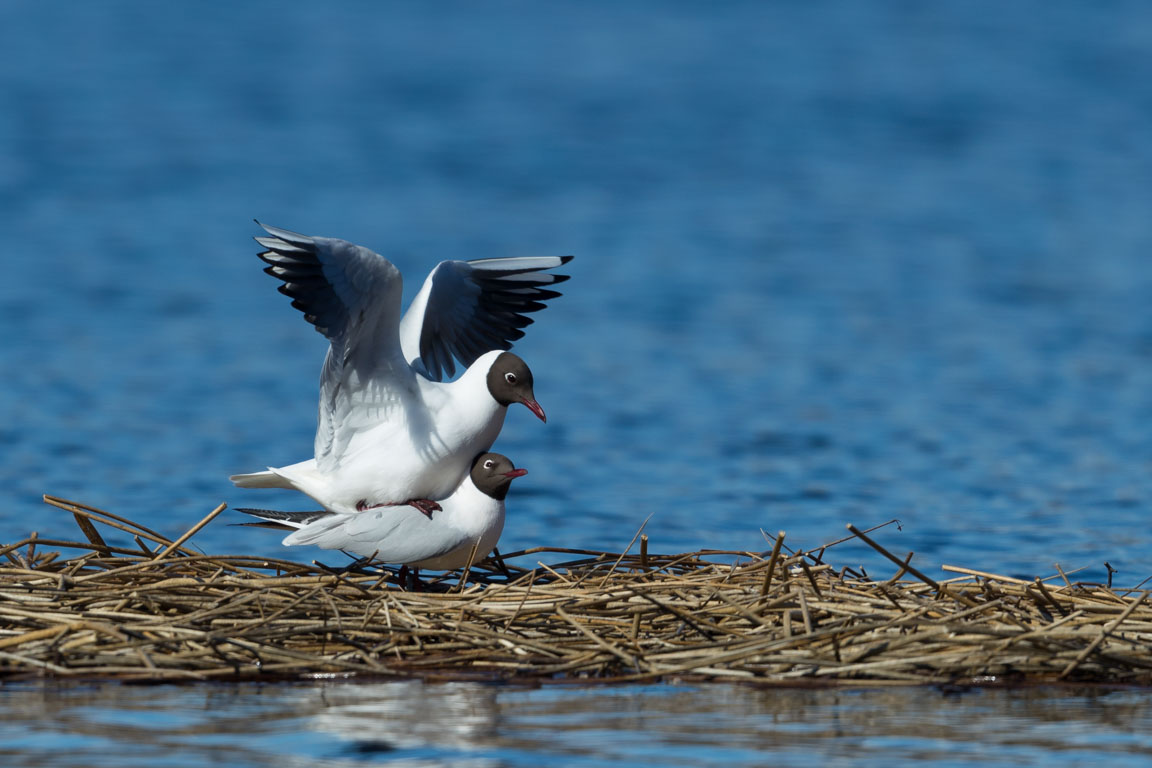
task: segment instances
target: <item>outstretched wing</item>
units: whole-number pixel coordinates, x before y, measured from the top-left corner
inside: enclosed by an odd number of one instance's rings
[[[258,256],[269,265],[264,271],[284,282],[278,290],[293,299],[292,305],[331,342],[321,375],[318,427],[315,444],[316,461],[322,467],[338,461],[340,453],[355,432],[378,424],[400,400],[400,391],[411,377],[398,337],[402,283],[400,272],[385,258],[366,248],[338,239],[311,237],[259,223],[271,236],[254,238],[265,250]]]
[[[534,321],[525,314],[543,310],[546,301],[561,295],[550,288],[567,280],[569,276],[546,272],[571,261],[572,256],[553,257],[517,257],[443,262],[430,274],[401,321],[400,336],[405,360],[416,370],[437,381],[455,375],[454,359],[466,367],[486,352],[497,349],[506,350],[525,334],[522,329]]]

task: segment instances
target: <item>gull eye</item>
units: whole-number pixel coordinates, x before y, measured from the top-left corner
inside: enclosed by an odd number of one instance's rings
[[[492,460],[486,460],[482,466],[486,469],[492,469],[494,466],[494,461]]]
[[[505,375],[505,380],[510,384],[515,385],[517,382],[517,378],[515,374],[511,372],[507,372]]]

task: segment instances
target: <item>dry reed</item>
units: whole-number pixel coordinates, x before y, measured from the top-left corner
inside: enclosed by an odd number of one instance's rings
[[[653,554],[640,534],[623,553],[538,548],[508,555],[503,569],[491,561],[430,581],[421,592],[399,589],[390,570],[339,572],[322,565],[246,556],[203,555],[186,546],[189,539],[224,509],[221,505],[177,541],[87,505],[46,496],[44,501],[74,514],[85,541],[26,538],[0,550],[0,678],[75,677],[160,681],[263,678],[416,676],[435,679],[637,681],[680,679],[742,681],[779,684],[976,684],[1065,681],[1152,685],[1152,605],[1147,592],[1070,581],[1062,570],[1054,578],[1027,580],[946,565],[958,578],[936,581],[850,525],[851,534],[893,561],[898,571],[885,581],[822,561],[830,544],[807,553],[787,549],[781,532],[766,551]],[[108,544],[96,524],[129,535],[135,547]],[[547,565],[533,555],[570,556],[571,560]],[[83,552],[63,560],[53,547]]]

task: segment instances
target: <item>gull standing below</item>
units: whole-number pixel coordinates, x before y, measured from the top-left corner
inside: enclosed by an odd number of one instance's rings
[[[470,472],[452,495],[442,501],[442,510],[430,519],[405,506],[382,508],[363,511],[352,509],[299,512],[245,509],[238,510],[272,523],[273,527],[297,529],[283,540],[284,546],[313,545],[390,563],[420,568],[447,570],[470,566],[487,556],[498,543],[505,522],[505,499],[512,480],[528,473],[525,469],[517,469],[507,457],[494,453],[483,453],[474,459]]]
[[[522,403],[544,422],[546,415],[534,396],[532,372],[522,359],[507,350],[532,320],[522,314],[538,311],[560,294],[548,288],[569,278],[544,271],[568,263],[572,257],[518,257],[442,262],[432,272],[401,319],[402,278],[398,269],[383,257],[366,248],[342,240],[308,236],[260,224],[272,236],[255,238],[266,250],[258,255],[269,265],[264,271],[284,282],[279,288],[330,343],[321,374],[318,425],[312,459],[262,472],[231,476],[232,483],[245,488],[290,488],[307,494],[326,508],[363,509],[408,503],[430,516],[467,476],[472,458],[491,447],[499,433],[509,404]],[[440,380],[455,373],[454,358],[468,368],[455,382]]]

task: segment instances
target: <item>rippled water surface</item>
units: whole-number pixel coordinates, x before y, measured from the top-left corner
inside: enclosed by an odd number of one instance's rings
[[[812,545],[840,534],[844,522],[904,521],[896,546],[968,565],[1050,571],[1052,561],[1099,570],[1104,557],[1132,577],[1152,571],[1147,513],[1152,487],[1152,294],[1149,149],[1152,12],[1122,2],[1107,13],[1031,4],[956,4],[924,9],[901,3],[733,4],[721,14],[687,5],[639,4],[606,12],[574,3],[540,13],[516,3],[485,7],[347,3],[321,9],[113,3],[63,13],[18,0],[0,10],[5,65],[0,80],[0,209],[7,248],[0,309],[10,326],[4,342],[2,515],[12,534],[69,522],[38,502],[42,492],[72,496],[179,533],[218,502],[308,505],[288,496],[232,489],[226,475],[310,456],[318,371],[325,343],[279,295],[254,255],[252,218],[365,243],[391,256],[417,283],[440,258],[574,252],[566,295],[542,314],[519,349],[535,368],[549,425],[516,408],[497,446],[532,471],[513,496],[506,548],[543,543],[620,547],[650,513],[653,545],[663,549],[760,548],[760,526]],[[271,537],[215,526],[200,536],[201,546],[276,550]],[[64,56],[45,40],[68,41]]]
[[[949,695],[916,689],[858,691],[762,690],[721,685],[702,687],[550,688],[531,690],[469,684],[423,685],[418,683],[346,684],[327,685],[148,687],[13,687],[0,692],[9,711],[0,727],[0,754],[10,766],[105,765],[132,766],[370,766],[375,765],[499,767],[504,766],[635,766],[654,760],[672,766],[898,766],[928,763],[944,766],[1146,765],[1152,750],[1152,719],[1145,695],[1124,691],[988,690]]]
[[[942,562],[1029,576],[1082,567],[1081,578],[1104,579],[1107,560],[1127,585],[1152,575],[1152,141],[1152,12],[1145,3],[998,2],[626,3],[149,3],[126,0],[68,6],[13,0],[0,4],[0,214],[4,254],[0,296],[0,540],[73,532],[68,515],[39,503],[44,492],[82,499],[177,536],[218,504],[308,507],[290,495],[232,489],[226,475],[308,457],[323,341],[288,305],[255,257],[253,219],[366,244],[397,262],[413,288],[439,259],[573,252],[572,281],[517,348],[533,367],[549,424],[513,410],[497,447],[532,472],[510,495],[505,551],[540,545],[622,548],[646,517],[653,550],[763,549],[762,527],[808,547],[841,536],[845,525],[900,519],[881,539],[933,573]],[[492,757],[506,742],[449,759],[528,763],[552,730],[600,733],[602,697],[639,716],[614,718],[604,754],[638,760],[653,716],[691,698],[702,721],[729,722],[729,698],[752,701],[753,732],[828,731],[848,712],[857,738],[872,744],[867,712],[885,712],[894,700],[914,719],[916,694],[783,694],[792,721],[764,708],[773,696],[739,691],[506,692],[480,688],[515,711],[519,757]],[[283,712],[297,698],[354,697],[365,689],[124,689],[44,692],[56,712],[21,738],[28,761],[59,732],[97,719],[136,723],[161,745],[236,748],[237,737],[178,736],[187,707]],[[1123,732],[1094,726],[1094,699],[1058,696],[1044,706],[1068,717],[1051,738],[1131,747]],[[291,715],[292,740],[260,735],[254,749],[357,762],[339,736],[307,736]],[[281,553],[275,537],[216,522],[193,540],[206,550]],[[933,704],[983,727],[1011,714],[1012,694],[986,694]],[[695,730],[661,735],[699,745],[694,759],[722,761],[723,749]],[[885,568],[869,550],[844,545],[834,560]],[[119,742],[116,732],[74,736],[81,752]],[[945,760],[957,746],[908,735],[909,741]],[[741,736],[735,764],[766,745]]]

